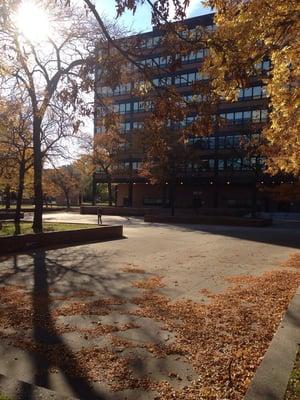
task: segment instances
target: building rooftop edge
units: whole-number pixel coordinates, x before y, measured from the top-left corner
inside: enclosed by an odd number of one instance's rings
[[[183,23],[187,25],[192,26],[199,22],[204,25],[211,25],[213,22],[213,18],[215,14],[215,12],[211,12],[211,13],[204,14],[199,16],[188,18],[187,18],[183,20],[170,21],[171,24],[179,23]],[[150,36],[154,34],[155,33],[159,32],[160,26],[153,26],[153,29],[145,32],[137,33],[127,36],[127,38],[131,37],[140,36]]]

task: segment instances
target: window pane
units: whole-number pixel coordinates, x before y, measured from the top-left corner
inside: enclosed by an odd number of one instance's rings
[[[257,86],[253,88],[253,98],[261,98],[261,95],[262,91],[260,86]]]
[[[252,97],[252,88],[245,88],[244,91],[244,96],[245,98],[249,98]]]
[[[243,117],[243,113],[241,112],[236,112],[235,115],[235,121],[242,121]]]
[[[218,169],[220,170],[224,170],[224,160],[218,160]]]
[[[260,122],[260,110],[253,110],[252,113],[252,121],[255,122]]]
[[[220,149],[224,149],[225,145],[225,137],[219,137],[218,140],[218,145]]]
[[[245,122],[250,121],[251,119],[251,111],[244,111],[243,115],[244,121]]]
[[[261,111],[261,121],[266,121],[268,118],[268,111],[264,109],[262,110]]]

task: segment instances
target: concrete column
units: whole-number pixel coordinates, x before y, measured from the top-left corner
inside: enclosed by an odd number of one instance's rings
[[[128,206],[131,207],[132,207],[133,203],[133,183],[131,180],[128,184]]]

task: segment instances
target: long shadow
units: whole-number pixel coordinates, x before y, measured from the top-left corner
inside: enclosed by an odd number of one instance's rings
[[[171,231],[184,232],[195,232],[219,235],[261,243],[265,243],[267,244],[300,249],[300,223],[296,223],[285,221],[283,222],[275,221],[273,226],[267,227],[250,227],[228,226],[223,225],[187,224],[181,224],[177,223],[171,224],[153,223],[149,224],[149,227],[153,227],[164,228]]]
[[[44,250],[40,250],[33,253],[34,272],[34,283],[32,295],[33,305],[33,335],[35,342],[44,345],[54,344],[59,346],[63,355],[68,359],[68,366],[71,370],[79,372],[80,379],[72,377],[66,370],[61,370],[69,385],[80,399],[93,400],[105,400],[104,394],[94,391],[89,383],[88,378],[85,372],[81,367],[72,351],[64,342],[59,334],[57,333],[55,323],[52,318],[50,307],[51,301],[49,292],[48,275],[46,263],[46,255]],[[59,364],[53,364],[53,361],[49,363],[48,368],[39,356],[35,360],[37,374],[35,378],[35,384],[44,387],[49,387],[49,367],[53,366],[60,368]]]

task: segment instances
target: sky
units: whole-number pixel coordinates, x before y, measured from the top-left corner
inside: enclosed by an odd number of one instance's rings
[[[136,33],[140,32],[144,32],[152,30],[151,19],[151,8],[148,4],[139,5],[134,16],[131,12],[127,11],[123,16],[118,19],[126,28]],[[106,16],[111,19],[116,18],[115,0],[96,0],[96,5],[98,10],[101,14]],[[193,17],[209,13],[211,12],[210,8],[203,7],[201,0],[190,0],[190,4],[187,11],[187,17]]]

